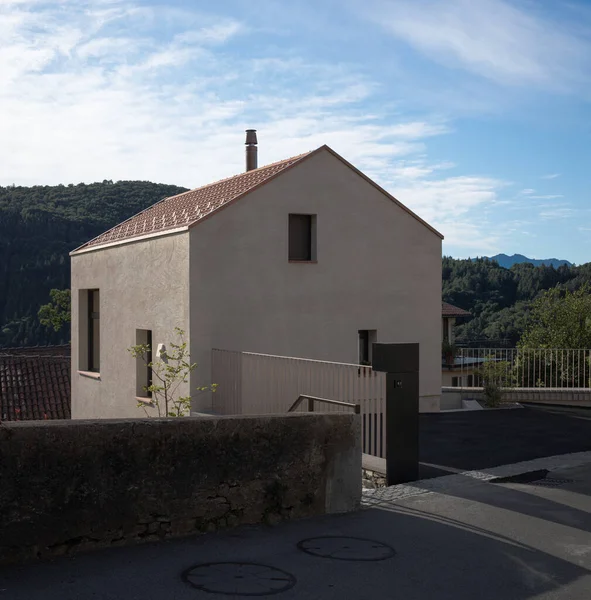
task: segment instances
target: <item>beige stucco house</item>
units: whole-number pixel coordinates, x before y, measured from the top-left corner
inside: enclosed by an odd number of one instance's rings
[[[247,172],[164,200],[72,251],[72,418],[123,417],[141,416],[136,397],[141,396],[145,373],[127,351],[134,343],[150,341],[153,347],[170,343],[175,326],[187,331],[192,360],[200,364],[189,381],[190,389],[211,383],[211,349],[216,348],[353,363],[372,358],[359,353],[373,342],[420,342],[420,392],[422,409],[438,410],[441,388],[441,234],[327,146],[262,168],[256,168],[256,147],[252,131],[247,146]],[[206,393],[193,395],[193,410],[207,410],[211,403]]]

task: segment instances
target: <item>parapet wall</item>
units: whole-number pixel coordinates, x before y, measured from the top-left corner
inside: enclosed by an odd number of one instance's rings
[[[359,416],[351,414],[282,415],[278,416],[80,421],[59,421],[4,423],[0,427],[0,564],[74,553],[88,549],[130,544],[214,530],[244,524],[267,523],[328,513],[352,511],[359,506],[361,491],[361,456]]]

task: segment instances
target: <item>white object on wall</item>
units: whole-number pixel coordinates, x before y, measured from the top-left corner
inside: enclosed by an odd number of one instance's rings
[[[167,361],[166,348],[165,344],[158,344],[157,348],[156,355],[159,359],[166,363]]]

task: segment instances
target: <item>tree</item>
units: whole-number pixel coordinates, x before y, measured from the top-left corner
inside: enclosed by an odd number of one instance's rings
[[[71,294],[69,289],[62,290],[56,289],[51,289],[50,294],[51,302],[42,306],[38,312],[38,317],[41,324],[48,328],[52,328],[57,333],[63,326],[71,321]]]
[[[553,288],[543,293],[532,305],[529,319],[524,333],[519,343],[519,347],[523,349],[587,349],[591,348],[591,288],[588,283],[584,283],[580,288],[574,291]]]
[[[153,350],[149,344],[142,344],[133,346],[128,349],[133,357],[143,361],[147,368],[151,369],[152,383],[143,389],[151,394],[151,405],[156,409],[158,417],[181,417],[189,414],[191,405],[191,395],[179,396],[179,389],[182,384],[187,384],[190,373],[196,369],[198,363],[190,363],[188,346],[182,329],[176,327],[174,331],[178,338],[178,343],[170,342],[171,351],[165,350],[154,360],[149,360]],[[215,391],[217,384],[213,384],[209,386],[196,387],[194,391]],[[145,410],[146,416],[150,416],[145,404],[141,402],[137,406]]]
[[[47,344],[63,344],[70,340],[70,325],[66,321],[57,333],[52,326],[43,327],[37,317],[40,306],[47,303],[50,289],[64,290],[70,286],[70,251],[165,197],[184,192],[185,188],[142,181],[105,182],[107,183],[27,187],[17,186],[0,187],[0,313],[0,347]]]
[[[497,407],[502,403],[504,391],[510,390],[516,383],[515,375],[511,364],[507,361],[498,361],[493,358],[489,358],[476,370],[476,374],[483,387],[484,397],[486,405],[491,408]]]

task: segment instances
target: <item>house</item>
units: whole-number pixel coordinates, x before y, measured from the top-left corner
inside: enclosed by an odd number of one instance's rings
[[[188,390],[210,383],[212,348],[236,350],[359,364],[371,361],[372,342],[420,342],[420,393],[422,409],[438,410],[441,387],[440,366],[441,234],[326,145],[304,154],[257,168],[256,133],[247,131],[247,172],[160,201],[71,252],[73,418],[130,417],[141,415],[136,398],[144,399],[145,369],[128,353],[129,346],[150,340],[153,348],[169,344],[175,326],[186,331],[192,360],[200,365],[190,376]],[[193,393],[193,411],[207,410],[212,403],[207,394]]]
[[[469,312],[446,302],[442,302],[442,341],[451,345],[455,344],[455,325],[457,320],[469,318],[472,316]]]
[[[446,302],[442,302],[442,387],[460,387],[463,385],[473,385],[474,371],[479,365],[474,363],[474,359],[456,356],[454,347],[455,343],[455,324],[458,319],[465,319],[473,316],[469,312]]]
[[[59,419],[70,419],[70,346],[49,346],[47,347],[36,347],[0,349],[0,421],[13,421]]]

